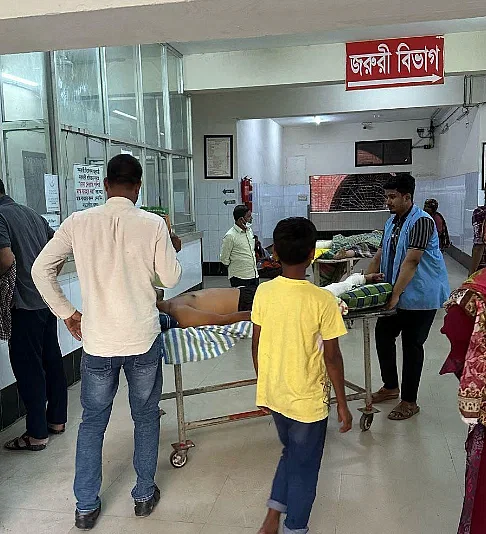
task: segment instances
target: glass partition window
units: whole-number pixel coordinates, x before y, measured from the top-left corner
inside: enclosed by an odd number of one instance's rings
[[[141,155],[141,149],[135,146],[130,145],[121,143],[113,142],[110,147],[110,151],[109,158],[111,158],[119,154],[128,154],[133,156],[140,161]]]
[[[158,45],[141,46],[142,76],[143,98],[145,133],[145,140],[147,144],[157,147],[166,147],[166,135],[164,123],[163,79],[162,66],[162,47]]]
[[[145,169],[143,177],[143,182],[146,193],[146,205],[150,207],[160,206],[160,188],[158,176],[158,153],[147,149],[145,163]]]
[[[121,140],[124,139],[135,141],[139,140],[139,123],[140,119],[138,111],[137,100],[137,81],[136,83],[137,73],[135,51],[135,47],[127,46],[121,47],[106,48],[106,63],[109,123],[110,127],[110,134],[114,137]]]
[[[168,49],[167,52],[167,67],[169,90],[170,93],[183,93],[182,65],[182,58],[174,53],[172,50]]]
[[[76,211],[86,210],[87,204],[103,203],[100,200],[85,200],[85,197],[103,196],[104,202],[104,193],[97,193],[102,187],[104,177],[106,173],[105,168],[105,141],[67,131],[62,131],[60,144],[62,165],[61,174],[66,180],[66,192],[67,216]],[[89,179],[83,180],[83,173]],[[82,167],[86,168],[80,173]]]
[[[169,211],[170,207],[168,189],[167,155],[150,150],[146,150],[145,169],[143,180],[147,194],[146,199],[147,206],[159,206]]]
[[[181,94],[174,94],[170,93],[170,100],[171,131],[172,149],[176,151],[189,152],[188,118],[188,96]]]
[[[192,222],[191,205],[190,174],[189,159],[181,156],[172,156],[173,182],[174,217],[174,224],[188,223]]]
[[[160,206],[164,208],[170,212],[169,182],[168,167],[168,156],[165,154],[159,153],[158,157],[159,169],[159,180],[160,202]]]
[[[171,123],[171,148],[176,151],[189,152],[188,131],[188,98],[183,93],[182,64],[182,59],[170,50],[168,50],[167,57],[168,84],[169,86],[169,100]]]
[[[42,120],[45,116],[44,53],[26,53],[1,56],[1,79],[3,95],[3,121]]]
[[[175,225],[183,225],[186,231],[193,222],[193,208],[190,109],[190,97],[183,92],[183,72],[182,57],[167,44],[144,45],[55,51],[51,54],[38,52],[0,56],[0,106],[3,129],[0,134],[5,149],[0,154],[5,160],[0,167],[6,169],[5,181],[9,193],[18,201],[31,207],[41,214],[46,214],[45,183],[44,175],[51,172],[58,174],[61,210],[61,220],[72,213],[105,202],[103,183],[108,160],[117,154],[128,153],[139,159],[143,167],[143,183],[138,205],[160,206],[168,210]],[[56,209],[51,217],[60,216]]]
[[[35,130],[15,130],[4,132],[8,192],[17,202],[28,206],[41,215],[47,213],[45,195],[44,174],[48,172],[50,166],[48,160],[47,137],[44,129]]]
[[[104,127],[101,92],[101,78],[99,49],[86,49],[82,50],[59,51],[55,53],[57,94],[59,110],[59,117],[61,124],[84,129],[91,132],[100,133],[104,132]]]

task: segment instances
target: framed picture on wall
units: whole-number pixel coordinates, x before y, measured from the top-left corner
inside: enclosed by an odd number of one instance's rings
[[[485,174],[486,170],[486,143],[483,143],[482,146],[482,189],[486,191],[486,178]]]
[[[204,135],[204,163],[205,179],[233,179],[233,135]]]

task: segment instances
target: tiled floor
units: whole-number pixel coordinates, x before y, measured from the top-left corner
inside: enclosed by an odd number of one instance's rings
[[[439,332],[442,317],[440,313],[427,344],[426,364],[420,394],[421,413],[410,421],[392,422],[385,417],[393,402],[377,415],[370,431],[362,434],[357,426],[351,433],[340,436],[334,412],[331,420],[317,496],[310,524],[312,534],[455,534],[461,506],[465,429],[456,412],[456,384],[454,378],[438,376],[438,371],[447,353],[448,342]],[[123,382],[116,400],[104,447],[103,514],[96,529],[98,533],[234,534],[255,533],[265,513],[265,503],[280,448],[273,425],[268,418],[197,430],[189,436],[197,443],[185,468],[175,470],[169,465],[170,443],[176,440],[175,406],[172,401],[162,403],[167,414],[163,419],[157,480],[163,494],[161,502],[149,519],[134,519],[130,492],[135,476],[131,466],[132,444],[132,426],[127,405],[127,388]],[[10,453],[0,450],[0,532],[24,534],[64,534],[73,531],[74,499],[72,493],[76,432],[80,418],[79,385],[70,390],[70,417],[67,433],[53,439],[45,451],[38,453]],[[186,387],[252,377],[250,342],[241,342],[234,351],[219,360],[185,365],[184,381]],[[254,388],[239,389],[188,398],[185,408],[190,419],[254,409]],[[347,377],[362,383],[361,333],[358,324],[342,342]],[[465,271],[454,262],[448,261],[451,285],[456,286],[465,278]],[[0,434],[1,443],[23,431],[22,421]],[[165,391],[173,386],[172,368],[165,368]],[[359,421],[359,401],[351,404],[355,419]],[[374,358],[374,384],[379,385],[378,367]],[[207,285],[228,284],[220,279],[211,279]]]

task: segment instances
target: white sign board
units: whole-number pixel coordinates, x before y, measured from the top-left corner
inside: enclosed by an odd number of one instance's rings
[[[105,200],[103,181],[103,166],[75,164],[73,172],[76,206],[76,210],[79,211],[104,204]]]
[[[60,216],[59,214],[55,214],[49,213],[50,214],[45,214],[41,216],[47,221],[49,225],[52,229],[56,230],[59,228],[60,224]]]
[[[59,182],[58,176],[50,174],[44,174],[45,195],[46,207],[46,211],[50,213],[53,212],[59,212],[60,210]]]

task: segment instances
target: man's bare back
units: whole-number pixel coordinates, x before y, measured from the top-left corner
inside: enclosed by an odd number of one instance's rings
[[[171,305],[185,305],[201,311],[222,314],[229,314],[238,311],[238,304],[240,292],[238,288],[210,288],[202,290],[189,292],[167,300]]]
[[[239,312],[238,308],[240,293],[239,288],[209,288],[180,295],[164,301],[158,300],[156,305],[160,311],[174,317],[179,324],[180,327],[185,328],[190,326],[219,325],[231,324],[239,321],[250,320],[250,312]]]

